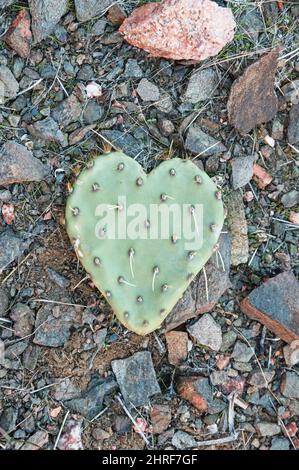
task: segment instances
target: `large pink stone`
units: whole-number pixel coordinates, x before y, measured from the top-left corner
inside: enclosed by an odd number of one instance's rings
[[[215,55],[229,42],[233,39],[236,24],[231,10],[218,6],[215,2],[208,0],[165,0],[160,3],[148,3],[134,10],[130,17],[125,20],[119,30],[129,43],[145,50],[153,56],[177,60],[202,60]]]

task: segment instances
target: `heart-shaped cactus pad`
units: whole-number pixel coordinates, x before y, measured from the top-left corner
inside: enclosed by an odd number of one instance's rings
[[[67,201],[66,214],[67,231],[79,259],[94,283],[110,304],[120,322],[128,329],[144,336],[160,327],[163,321],[175,305],[197,273],[201,270],[217,248],[217,243],[224,220],[224,211],[221,195],[213,181],[191,161],[178,158],[164,161],[148,175],[136,161],[120,152],[114,152],[97,157],[80,174]]]

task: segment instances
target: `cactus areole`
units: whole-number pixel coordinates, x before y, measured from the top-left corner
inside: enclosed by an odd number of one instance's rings
[[[128,329],[140,335],[145,335],[159,328],[166,317],[181,297],[190,283],[217,249],[217,242],[223,225],[224,211],[221,194],[209,176],[190,161],[178,158],[165,161],[147,175],[139,164],[133,159],[120,152],[115,152],[95,158],[79,175],[68,198],[66,209],[66,221],[67,231],[78,258],[97,287],[112,307],[119,321]]]

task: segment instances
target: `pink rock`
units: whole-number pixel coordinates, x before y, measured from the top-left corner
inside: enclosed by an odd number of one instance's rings
[[[160,3],[148,3],[134,10],[130,17],[124,21],[119,30],[129,43],[145,50],[153,56],[177,60],[190,60],[199,61],[215,55],[229,42],[233,39],[234,35],[235,22],[231,9],[218,6],[215,2],[208,0],[165,0]]]

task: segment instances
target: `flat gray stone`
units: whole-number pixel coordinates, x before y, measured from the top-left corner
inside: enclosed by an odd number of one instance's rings
[[[74,325],[76,317],[76,312],[73,306],[65,305],[59,305],[57,311],[53,311],[54,305],[45,303],[37,312],[35,326],[36,331],[33,342],[38,345],[52,347],[57,347],[64,346],[68,340],[71,334],[70,328]]]
[[[76,13],[78,21],[83,22],[87,21],[91,19],[104,13],[107,8],[115,2],[114,0],[75,0]]]
[[[227,208],[228,212],[227,221],[230,232],[232,244],[231,253],[231,264],[234,266],[238,266],[240,264],[247,263],[249,256],[249,246],[248,235],[247,220],[246,220],[244,204],[242,195],[240,191],[236,190],[229,193],[227,199]]]
[[[294,144],[298,142],[299,142],[299,103],[298,105],[294,105],[291,109],[289,114],[288,133],[288,141],[290,144]]]
[[[208,68],[196,72],[192,75],[189,81],[184,97],[184,101],[194,104],[199,102],[204,101],[212,97],[216,89],[219,82],[216,71],[212,68]]]
[[[141,99],[146,102],[154,102],[159,100],[160,96],[159,88],[153,83],[148,80],[144,78],[139,83],[137,88],[137,92]]]
[[[231,161],[232,175],[232,185],[234,189],[237,189],[243,187],[250,182],[253,176],[253,165],[255,160],[254,156],[246,156],[244,157],[233,158]]]
[[[135,406],[143,406],[148,404],[151,396],[162,392],[161,391],[156,376],[150,352],[148,351],[136,352],[133,356],[123,359],[112,361],[111,365],[122,394],[125,400],[129,404],[131,403]]]
[[[237,361],[246,363],[250,361],[250,360],[254,354],[254,350],[246,344],[241,341],[238,340],[235,345],[231,356],[233,358]]]
[[[146,156],[145,150],[134,137],[126,132],[122,132],[117,130],[105,130],[100,133],[106,138],[106,139],[112,143],[115,148],[121,150],[126,154],[134,158],[139,157],[138,159],[142,160],[142,158]]]
[[[290,443],[288,439],[284,437],[274,437],[271,442],[271,445],[270,450],[289,450],[290,448]]]
[[[280,389],[282,393],[285,397],[290,398],[299,399],[299,376],[296,372],[288,371],[283,375],[282,379]]]
[[[202,131],[202,129],[195,124],[193,124],[189,128],[185,142],[185,149],[195,154],[199,154],[204,157],[225,152],[227,150],[225,146],[218,140],[209,135]]]
[[[19,90],[19,84],[12,73],[9,68],[3,65],[0,65],[0,104],[2,104],[9,100],[15,99]]]
[[[280,426],[274,423],[262,421],[263,422],[256,423],[255,427],[259,434],[264,437],[278,435],[276,434],[280,434],[281,430]]]
[[[35,41],[37,43],[41,41],[53,33],[56,26],[60,20],[62,16],[66,14],[69,4],[68,0],[29,0],[29,6],[32,19],[32,23],[31,26]]]
[[[143,72],[139,65],[137,60],[135,59],[128,59],[127,63],[126,64],[124,75],[128,78],[142,78],[143,76]]]
[[[217,351],[220,349],[222,342],[222,336],[221,327],[218,325],[210,314],[204,314],[193,324],[187,328],[190,335],[195,338],[198,343],[215,351]]]
[[[8,228],[0,233],[0,273],[12,262],[20,256],[29,246],[29,242],[25,242],[16,235],[14,233],[10,228]]]

